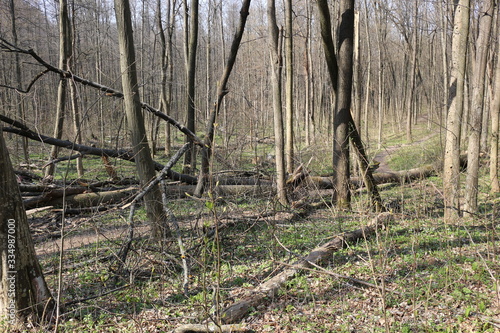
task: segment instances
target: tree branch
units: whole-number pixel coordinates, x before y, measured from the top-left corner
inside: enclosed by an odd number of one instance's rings
[[[25,54],[30,56],[33,58],[48,71],[54,72],[64,78],[70,78],[76,82],[99,90],[105,93],[106,96],[123,99],[123,93],[117,90],[89,80],[78,76],[70,72],[51,65],[42,58],[32,49],[28,49],[28,50],[20,48],[8,42],[4,39],[0,37],[0,48],[6,52],[11,52]],[[141,102],[141,108],[166,121],[178,129],[192,140],[196,144],[203,147],[203,141],[199,138],[191,131],[186,127],[174,119],[164,113],[145,103]]]

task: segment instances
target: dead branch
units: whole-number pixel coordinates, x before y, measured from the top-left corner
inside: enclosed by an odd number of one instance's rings
[[[5,122],[15,127],[4,127],[3,131],[17,134],[39,142],[45,143],[85,154],[99,156],[105,156],[123,159],[128,161],[135,162],[135,158],[131,152],[127,150],[117,150],[100,148],[82,145],[66,140],[61,140],[34,132],[25,125],[15,120],[9,118],[3,115],[0,115],[0,120]],[[192,176],[180,174],[169,169],[166,176],[173,180],[179,180],[191,184],[196,184],[197,178]],[[165,166],[155,161],[155,170],[161,170]]]
[[[374,234],[378,228],[384,226],[393,220],[393,215],[389,213],[382,213],[373,219],[369,225],[348,233],[335,237],[330,241],[323,245],[315,249],[306,257],[293,264],[293,267],[284,270],[280,273],[257,287],[241,300],[235,303],[224,310],[222,314],[222,321],[227,324],[237,322],[244,318],[252,307],[256,307],[270,297],[274,297],[283,284],[297,274],[304,268],[309,268],[311,263],[318,264],[330,258],[333,252],[337,251],[343,248],[348,244],[360,239],[364,239]]]
[[[51,65],[42,58],[32,49],[23,49],[13,44],[8,42],[4,39],[0,37],[0,48],[7,52],[13,52],[28,55],[35,59],[39,64],[46,68],[46,70],[59,74],[63,78],[70,79],[83,85],[91,87],[103,92],[108,96],[123,99],[123,93],[117,90],[75,75],[69,71],[66,71]],[[203,141],[199,138],[191,131],[188,128],[181,124],[176,120],[147,104],[141,102],[141,107],[147,111],[166,121],[178,129],[192,140],[194,143],[203,147]]]
[[[224,333],[235,332],[254,332],[245,326],[231,324],[229,325],[220,325],[220,326],[213,324],[187,324],[179,327],[175,329],[174,333],[203,333],[220,332]]]
[[[134,235],[134,216],[136,208],[137,202],[141,200],[148,192],[160,183],[163,178],[168,172],[189,148],[190,144],[186,143],[169,161],[161,171],[154,179],[144,186],[141,192],[136,195],[130,204],[128,204],[122,208],[130,207],[129,217],[127,221],[129,228],[128,236],[119,252],[118,257],[122,263],[125,263],[130,247],[133,241]]]

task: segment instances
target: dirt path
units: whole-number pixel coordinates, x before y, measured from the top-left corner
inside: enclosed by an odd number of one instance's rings
[[[380,151],[375,155],[374,160],[380,162],[379,166],[375,172],[387,173],[394,172],[388,164],[390,157],[397,151],[403,148],[417,145],[427,141],[437,135],[437,133],[433,133],[419,140],[412,142],[413,143],[395,145],[387,147],[383,147],[381,151]]]
[[[88,227],[79,226],[69,229],[64,239],[64,249],[65,251],[82,247],[97,243],[111,240],[115,240],[119,241],[126,238],[128,231],[128,225],[126,225],[108,228]],[[61,238],[56,238],[38,242],[35,242],[35,249],[38,256],[49,256],[60,252],[61,246]],[[148,225],[139,225],[134,228],[135,237],[139,237],[145,235],[150,229]],[[85,227],[85,232],[80,232]]]

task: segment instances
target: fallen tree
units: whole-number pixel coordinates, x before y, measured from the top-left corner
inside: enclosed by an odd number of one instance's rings
[[[73,194],[66,194],[55,197],[50,195],[48,196],[44,196],[35,200],[29,200],[24,203],[26,209],[31,209],[41,205],[46,206],[63,207],[63,203],[65,207],[90,207],[113,204],[117,204],[122,202],[138,191],[138,187],[127,187],[129,188],[120,189],[112,191],[96,192]]]
[[[111,157],[118,158],[132,162],[135,162],[135,158],[132,152],[127,150],[117,150],[93,147],[79,144],[66,140],[61,140],[41,134],[31,130],[24,124],[18,121],[9,118],[3,115],[0,115],[0,120],[9,124],[13,127],[3,127],[4,132],[14,133],[33,140],[71,150],[72,151],[77,151],[84,155],[106,156]],[[181,174],[171,170],[166,175],[171,179],[185,182],[191,184],[196,184],[197,178],[192,176]],[[154,161],[154,166],[157,171],[162,170],[164,166],[160,163]]]
[[[327,261],[333,253],[360,239],[365,239],[376,233],[377,229],[385,226],[393,220],[393,215],[390,213],[381,213],[370,222],[370,224],[357,230],[340,235],[335,237],[330,241],[315,249],[307,256],[299,260],[289,268],[284,269],[283,271],[269,280],[261,284],[251,291],[239,301],[224,309],[221,317],[224,324],[233,324],[238,322],[244,318],[252,309],[265,302],[270,298],[274,297],[282,286],[287,281],[303,270],[313,267],[317,264]]]
[[[406,183],[436,175],[437,173],[433,165],[426,165],[421,167],[408,170],[389,172],[377,173],[373,173],[373,177],[375,184],[394,183]],[[301,182],[297,186],[309,187],[321,189],[333,189],[333,185],[332,178],[328,176],[309,176],[303,178]],[[352,185],[356,187],[364,187],[363,177],[351,177],[350,180]]]

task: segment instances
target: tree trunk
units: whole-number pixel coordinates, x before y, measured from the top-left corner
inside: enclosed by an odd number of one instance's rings
[[[478,205],[477,201],[478,193],[479,157],[481,148],[480,143],[481,138],[484,104],[485,79],[487,60],[489,51],[491,30],[495,5],[493,0],[486,0],[482,2],[482,7],[479,13],[479,33],[476,44],[476,50],[474,67],[473,72],[472,103],[470,113],[470,131],[468,143],[468,154],[467,171],[465,195],[465,214],[472,217],[477,211]]]
[[[282,67],[281,40],[280,32],[276,23],[276,15],[275,0],[267,0],[267,15],[268,21],[271,64],[271,74],[274,116],[275,147],[277,180],[277,189],[278,199],[282,205],[287,206],[288,202],[286,191],[284,147],[284,132],[283,123],[282,100],[281,90],[282,82]]]
[[[0,287],[0,317],[6,317],[8,324],[15,326],[18,319],[24,320],[29,318],[35,322],[40,322],[44,313],[47,318],[51,316],[54,304],[53,299],[44,279],[42,271],[37,259],[19,189],[2,133],[0,133],[0,245],[0,268],[1,272]]]
[[[285,152],[286,160],[286,169],[289,174],[292,174],[294,170],[294,113],[294,94],[293,90],[294,84],[294,69],[293,46],[293,36],[292,13],[292,0],[285,0],[285,53],[286,87],[286,133]]]
[[[341,1],[340,6],[341,20],[339,30],[339,52],[337,60],[335,54],[333,40],[331,33],[331,19],[327,1],[321,0],[317,2],[319,11],[322,38],[326,58],[332,84],[336,91],[335,106],[335,112],[333,124],[334,129],[333,152],[333,176],[335,189],[333,199],[337,206],[342,209],[348,209],[350,206],[350,198],[349,179],[350,175],[349,164],[349,119],[352,119],[350,115],[352,83],[352,77],[353,71],[352,67],[353,45],[354,19],[354,0],[345,0]]]
[[[189,34],[189,41],[187,49],[187,93],[186,97],[187,109],[186,113],[187,115],[187,128],[195,134],[195,98],[196,84],[195,80],[196,76],[196,61],[198,41],[198,28],[199,0],[191,0],[191,7],[190,21]],[[196,150],[193,142],[191,138],[187,138],[186,142],[190,142],[190,149],[184,156],[184,168],[183,173],[192,174],[196,168]]]
[[[197,186],[195,192],[195,196],[200,197],[204,190],[210,171],[210,161],[212,153],[215,130],[215,124],[216,120],[219,115],[224,96],[229,92],[227,85],[229,78],[235,63],[245,27],[247,18],[249,14],[249,9],[251,0],[244,0],[240,12],[240,22],[232,43],[230,51],[224,71],[218,85],[217,94],[217,100],[207,122],[206,136],[203,149],[202,150],[202,164]]]
[[[65,71],[69,71],[69,62],[72,55],[71,34],[71,27],[69,18],[67,0],[61,0],[59,6],[60,6],[59,13],[59,40],[60,44],[59,49],[59,68]],[[67,95],[67,80],[65,77],[61,77],[59,82],[57,100],[57,109],[53,136],[58,139],[62,138],[65,114]],[[45,176],[54,176],[55,165],[51,163],[45,171]],[[50,160],[57,159],[59,148],[53,145],[50,155]]]
[[[415,0],[414,3],[415,9],[414,7],[413,30],[413,37],[411,47],[409,44],[409,49],[411,52],[411,58],[410,81],[410,88],[407,96],[407,106],[406,104],[407,111],[406,132],[408,142],[412,142],[412,128],[414,99],[416,84],[416,69],[417,59],[418,37],[417,23],[418,15],[418,0]]]
[[[130,7],[128,0],[115,0],[115,8],[118,31],[118,36],[120,51],[120,65],[122,73],[122,83],[125,109],[127,117],[128,127],[130,133],[133,150],[135,157],[136,168],[142,187],[157,175],[156,174],[148,143],[140,101],[136,69],[135,52],[133,41],[133,34]],[[152,223],[152,237],[157,238],[170,235],[170,231],[165,222],[166,221],[163,209],[160,188],[157,186],[145,196],[146,211],[148,220]]]
[[[492,100],[490,104],[491,122],[492,122],[491,129],[490,165],[491,193],[500,193],[499,170],[499,160],[498,156],[499,150],[499,141],[500,133],[499,129],[500,125],[500,58],[497,58],[495,67],[494,84],[490,95],[491,95]],[[500,43],[497,39],[497,50],[500,49]],[[496,20],[499,20],[498,15]]]
[[[11,21],[11,27],[13,42],[16,46],[18,43],[17,31],[16,20],[16,15],[15,4],[14,0],[10,0],[9,3],[10,7]],[[21,121],[25,122],[24,103],[24,98],[20,95],[16,93],[17,116]],[[15,71],[16,83],[18,87],[22,87],[22,76],[20,59],[19,54],[16,53],[14,63],[15,61]],[[28,143],[27,138],[21,138],[23,152],[25,163],[29,164],[29,160]]]
[[[460,216],[460,146],[462,117],[463,113],[465,72],[467,55],[467,48],[469,29],[469,12],[470,0],[460,0],[456,6],[452,42],[452,66],[449,90],[448,113],[446,124],[446,135],[444,159],[443,181],[444,209],[444,218],[446,222],[452,222]]]
[[[370,38],[366,38],[367,48],[367,77],[365,83],[365,89],[364,112],[364,127],[363,136],[365,141],[369,143],[369,137],[368,132],[369,124],[368,118],[370,113],[369,111],[369,107],[371,83],[371,45]],[[365,30],[367,37],[369,34],[369,20],[368,11],[367,0],[364,1],[365,15]]]

